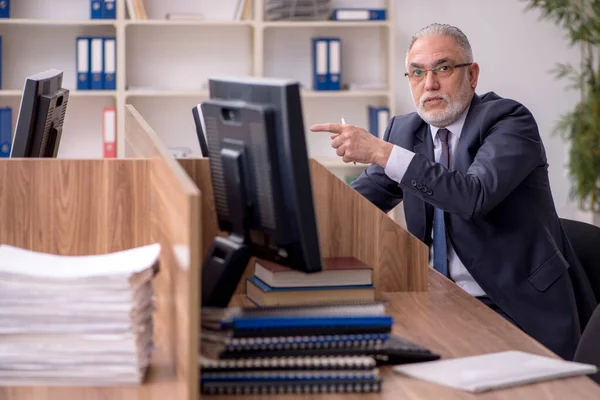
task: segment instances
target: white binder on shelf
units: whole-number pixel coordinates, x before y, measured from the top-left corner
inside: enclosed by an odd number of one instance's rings
[[[341,40],[338,38],[328,38],[329,50],[329,90],[341,90]]]
[[[116,158],[116,108],[112,107],[105,107],[103,110],[103,121],[102,125],[103,133],[103,158]]]
[[[318,37],[313,39],[313,90],[317,91],[322,90],[328,90],[329,86],[329,78],[328,73],[329,65],[328,52],[329,54],[328,45],[328,39]]]
[[[87,37],[77,37],[76,42],[76,61],[77,83],[77,90],[88,90],[91,88],[90,69],[89,65],[90,63],[90,39]]]
[[[103,40],[103,47],[104,45],[103,54],[103,89],[108,90],[116,90],[116,37],[104,37]]]
[[[103,37],[92,37],[90,46],[91,58],[90,66],[91,72],[91,90],[103,90]]]

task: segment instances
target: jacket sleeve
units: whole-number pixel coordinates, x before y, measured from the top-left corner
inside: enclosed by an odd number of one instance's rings
[[[534,118],[526,107],[517,103],[512,103],[510,108],[487,129],[480,132],[481,145],[476,154],[473,162],[466,173],[446,170],[440,163],[431,163],[424,155],[416,154],[401,181],[402,189],[447,212],[458,215],[466,219],[474,219],[485,215],[501,202],[536,168],[547,166],[544,150]]]
[[[384,169],[378,165],[372,164],[352,183],[351,187],[359,192],[382,211],[387,212],[394,208],[402,199],[402,191],[397,182],[389,178],[385,173]],[[396,117],[393,117],[388,125],[384,134],[384,140],[388,141]]]

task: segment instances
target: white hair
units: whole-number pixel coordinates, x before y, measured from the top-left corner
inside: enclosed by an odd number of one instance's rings
[[[464,58],[463,62],[467,62],[469,63],[473,62],[473,56],[471,47],[468,39],[464,33],[458,28],[447,24],[433,23],[421,29],[413,35],[406,53],[406,57],[405,64],[408,69],[408,54],[416,41],[421,38],[435,36],[448,36],[454,38],[460,49]]]

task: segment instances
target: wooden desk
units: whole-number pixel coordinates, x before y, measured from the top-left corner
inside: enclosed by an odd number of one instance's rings
[[[389,302],[388,311],[394,320],[393,333],[429,348],[444,358],[454,358],[508,350],[520,350],[541,355],[556,357],[553,353],[435,271],[430,269],[428,292],[387,293],[385,296]],[[587,377],[568,378],[479,394],[473,394],[394,374],[390,367],[383,367],[382,372],[384,380],[382,393],[370,394],[286,395],[280,397],[287,399],[354,399],[358,400],[393,399],[438,399],[527,400],[600,399],[600,387]],[[208,396],[202,397],[209,399],[243,399],[252,400],[274,398],[278,396]],[[238,305],[249,305],[241,294],[236,300]]]

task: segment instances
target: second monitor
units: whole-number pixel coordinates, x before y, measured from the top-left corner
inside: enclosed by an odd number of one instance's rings
[[[299,84],[293,81],[258,78],[214,78],[209,80],[210,100],[201,104],[207,140],[216,209],[220,230],[230,233],[227,238],[216,237],[206,257],[202,272],[202,305],[226,307],[251,256],[265,258],[304,272],[316,272],[322,269],[302,111]]]
[[[62,88],[63,71],[51,69],[26,78],[21,101],[10,157],[57,157],[69,95],[69,90]]]

